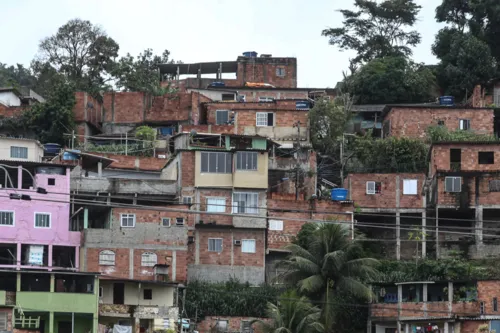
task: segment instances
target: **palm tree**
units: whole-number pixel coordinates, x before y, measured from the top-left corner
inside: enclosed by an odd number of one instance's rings
[[[371,294],[370,288],[363,282],[377,277],[377,268],[379,263],[376,259],[364,257],[363,251],[357,242],[350,240],[350,229],[345,225],[330,223],[316,225],[316,229],[310,234],[307,247],[295,244],[291,244],[285,247],[291,254],[277,265],[285,270],[282,276],[284,282],[291,285],[296,285],[299,293],[321,301],[323,305],[321,317],[326,330],[330,330],[333,324],[334,308],[332,299],[341,292],[347,292],[355,297],[364,299],[368,301]]]
[[[267,320],[262,320],[258,319],[251,322],[252,324],[256,323],[260,328],[263,333],[323,333],[323,326],[320,322],[320,309],[312,305],[310,301],[305,296],[299,297],[295,290],[284,292],[279,299],[278,305],[271,303],[267,304],[266,316]]]

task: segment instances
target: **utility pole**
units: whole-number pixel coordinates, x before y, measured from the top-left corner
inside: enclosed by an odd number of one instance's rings
[[[71,144],[71,149],[74,149],[74,142],[75,136],[75,132],[73,129],[72,133]]]
[[[293,127],[297,127],[298,132],[296,142],[297,147],[296,156],[296,170],[295,189],[295,198],[297,202],[299,198],[299,171],[300,165],[299,160],[300,140],[300,126],[301,122],[297,120],[297,122],[293,124]]]
[[[340,186],[338,187],[342,187],[343,186],[344,172],[344,163],[343,159],[344,154],[343,149],[344,151],[344,133],[342,133],[342,139],[340,145],[340,164],[341,162],[340,171]]]

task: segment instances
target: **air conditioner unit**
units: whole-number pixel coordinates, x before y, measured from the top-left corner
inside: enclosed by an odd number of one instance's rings
[[[239,246],[241,246],[241,240],[234,240],[234,245]]]

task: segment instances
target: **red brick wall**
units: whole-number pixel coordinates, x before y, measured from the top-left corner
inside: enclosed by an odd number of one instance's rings
[[[144,92],[111,92],[104,94],[104,106],[106,110],[105,122],[122,123],[142,123],[144,120],[144,114],[146,109]]]
[[[102,118],[103,105],[90,95],[88,93],[79,91],[75,93],[75,98],[76,102],[73,109],[73,113],[75,118],[75,122],[87,122],[92,123],[99,128]],[[90,102],[93,108],[87,108]]]
[[[497,315],[499,314],[498,310],[496,313],[493,309],[493,298],[497,298],[497,301],[500,301],[500,281],[478,281],[477,284],[478,298],[478,302],[484,302],[485,308],[484,307],[485,314],[493,315]]]
[[[12,308],[0,308],[0,312],[7,312],[7,331],[12,331]]]
[[[191,93],[183,93],[179,92],[175,97],[167,96],[158,96],[146,97],[152,101],[152,108],[147,108],[145,113],[146,121],[156,122],[167,121],[188,121],[190,118],[190,114],[192,102],[192,98]]]
[[[354,203],[360,207],[383,208],[394,208],[397,206],[396,201],[396,177],[399,176],[400,180],[399,188],[400,192],[399,199],[400,200],[399,207],[404,208],[423,208],[423,202],[421,192],[425,179],[425,175],[417,173],[401,173],[397,174],[349,174],[348,178],[345,180],[344,187],[350,190],[350,196]],[[417,195],[403,195],[403,179],[418,179]],[[381,182],[381,193],[377,194],[366,194],[366,181],[372,181]]]
[[[265,238],[265,230],[248,230],[232,229],[228,230],[198,229],[199,245],[199,263],[207,265],[231,265],[231,255],[233,255],[233,265],[238,266],[249,266],[264,267]],[[232,245],[232,239],[236,240],[249,239],[256,239],[256,253],[242,253],[241,246]],[[223,238],[222,252],[208,252],[208,238]]]
[[[250,58],[238,57],[238,64],[237,77],[238,81],[244,84],[244,82],[260,82],[272,84],[276,87],[287,88],[297,88],[297,62],[296,58]],[[280,67],[285,68],[285,77],[278,77],[276,74],[276,69]]]
[[[235,126],[233,125],[182,125],[180,131],[185,132],[191,132],[189,131],[194,130],[200,133],[205,133],[226,134],[235,134]]]
[[[353,205],[341,205],[340,203],[331,201],[298,201],[286,200],[268,199],[267,204],[269,211],[268,210],[269,219],[283,220],[283,230],[279,231],[275,230],[268,230],[267,239],[267,247],[273,249],[281,249],[292,241],[306,221],[287,220],[288,218],[323,220],[330,218],[335,218],[340,221],[351,221],[351,215],[341,214],[336,214],[333,212],[344,212],[353,211]]]
[[[206,211],[207,207],[207,197],[216,197],[225,198],[226,202],[225,213],[231,213],[232,195],[232,191],[223,189],[217,190],[205,190],[199,189],[200,197],[200,211]],[[208,223],[215,220],[218,225],[232,225],[232,217],[223,215],[204,214],[200,214],[200,221],[204,221],[204,223]]]
[[[22,106],[16,107],[8,107],[0,103],[0,116],[7,117],[15,117],[20,116],[25,109],[27,109],[27,107],[20,107]]]
[[[195,170],[195,151],[185,151],[180,153],[181,155],[181,167],[182,171],[181,178],[181,182],[180,186],[183,187],[194,186]]]
[[[86,253],[86,270],[89,272],[99,272],[104,275],[107,275],[119,278],[123,278],[128,279],[130,271],[129,268],[129,262],[130,250],[127,248],[87,248]],[[104,250],[110,250],[115,252],[115,266],[103,266],[99,265],[99,253]]]
[[[258,102],[260,97],[271,97],[278,100],[281,99],[305,99],[309,98],[307,91],[291,91],[269,90],[257,90],[258,88],[250,90],[239,90],[239,94],[245,95],[246,102]]]
[[[431,159],[431,166],[434,173],[437,170],[443,170],[450,171],[450,149],[461,149],[461,171],[493,171],[500,170],[500,144],[463,144],[457,143],[455,144],[440,144],[432,146]],[[479,152],[494,152],[494,164],[479,164],[478,155]]]
[[[460,332],[463,333],[478,333],[478,328],[482,325],[490,323],[487,321],[463,321],[465,322],[461,322],[461,327]]]
[[[120,214],[136,214],[136,224],[143,223],[149,223],[158,224],[159,228],[161,225],[161,218],[166,217],[170,217],[175,224],[175,217],[183,217],[185,225],[190,226],[194,226],[193,218],[188,209],[188,205],[176,205],[174,209],[182,209],[187,211],[183,212],[162,211],[151,209],[152,210],[147,210],[128,208],[112,208],[112,223],[119,225],[120,221]],[[167,243],[161,243],[154,240],[148,241],[147,244],[154,244],[177,245],[185,245],[186,239],[180,239],[179,241],[171,244]],[[167,206],[162,208],[169,208]]]
[[[393,318],[398,316],[397,304],[391,304],[381,303],[379,304],[371,304],[370,307],[370,316],[379,318],[384,317],[388,317]]]
[[[446,127],[453,131],[459,129],[459,119],[470,119],[471,125],[471,130],[477,133],[493,135],[493,121],[494,115],[492,109],[465,109],[443,108],[401,108],[395,107],[384,117],[384,122],[390,121],[390,135],[397,137],[404,137],[424,138],[426,135],[426,129],[431,126],[436,126],[439,120],[443,120]]]
[[[202,112],[204,112],[204,107],[200,104],[203,103],[211,102],[212,100],[204,95],[193,91],[191,94],[191,104],[192,114],[191,118],[193,124],[197,125],[199,124],[202,117]]]
[[[211,331],[211,329],[216,327],[218,320],[228,320],[228,332],[241,332],[241,322],[246,320],[250,321],[256,319],[249,317],[239,317],[217,316],[219,317],[211,316],[207,316],[201,320],[197,325],[196,330],[201,333],[207,333]],[[255,333],[260,333],[261,331],[258,324],[254,324],[253,327]],[[262,318],[260,319],[267,320]]]

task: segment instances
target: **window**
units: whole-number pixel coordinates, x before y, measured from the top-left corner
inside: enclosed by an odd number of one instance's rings
[[[227,332],[228,330],[228,321],[226,320],[218,320],[217,323],[217,331],[222,332]]]
[[[206,211],[209,212],[225,212],[226,204],[226,199],[224,198],[207,198],[207,206]]]
[[[208,241],[208,251],[211,252],[222,252],[222,239],[220,238],[209,238]]]
[[[48,178],[48,185],[51,186],[55,186],[55,178]]]
[[[261,127],[268,126],[274,126],[274,113],[266,112],[257,112],[256,115],[256,126],[263,126]]]
[[[165,227],[170,227],[171,225],[171,219],[169,218],[162,218],[162,226]]]
[[[450,170],[453,171],[460,171],[461,167],[461,149],[450,149]]]
[[[99,298],[102,298],[103,296],[103,287],[99,287]]]
[[[0,226],[14,226],[14,212],[8,211],[0,211]]]
[[[261,102],[273,102],[274,100],[274,98],[272,97],[259,97],[258,101]]]
[[[366,194],[370,194],[370,195],[374,194],[378,194],[381,193],[381,182],[369,181],[367,182],[366,183]]]
[[[109,250],[104,250],[99,253],[99,265],[115,265],[115,254],[113,251]]]
[[[176,226],[184,226],[184,218],[182,217],[177,217],[176,220]]]
[[[143,292],[143,296],[144,300],[152,300],[152,289],[144,289]]]
[[[269,220],[269,230],[275,230],[279,231],[283,230],[283,221],[281,220]]]
[[[460,119],[459,122],[459,129],[462,130],[469,130],[471,126],[470,125],[470,120],[468,119]]]
[[[157,255],[154,253],[150,252],[146,252],[142,254],[141,259],[141,266],[146,267],[152,267],[156,265],[157,263]]]
[[[242,333],[253,333],[253,328],[252,330],[251,322],[247,320],[243,320],[241,323],[241,329]]]
[[[438,126],[444,126],[445,123],[444,120],[438,120]]]
[[[284,77],[286,72],[285,69],[286,68],[281,67],[277,67],[276,70],[276,76],[280,77]]]
[[[496,312],[498,311],[498,302],[496,297],[494,297],[493,300],[493,311]]]
[[[460,177],[445,177],[445,192],[455,193],[457,192],[461,192],[461,184],[462,178]]]
[[[403,194],[406,195],[417,195],[418,191],[418,180],[414,179],[404,179],[403,182]]]
[[[256,251],[256,241],[253,239],[243,239],[242,242],[242,252],[245,253],[255,253]]]
[[[480,314],[483,315],[485,311],[485,306],[484,302],[480,302]]]
[[[11,146],[11,152],[10,157],[13,158],[18,158],[27,159],[28,157],[28,148],[26,147],[21,147]]]
[[[494,152],[478,152],[478,156],[479,164],[494,164]]]
[[[233,213],[258,214],[258,193],[238,193],[234,192],[233,195]]]
[[[229,120],[229,111],[227,110],[216,110],[216,124],[219,125],[223,124],[227,124]]]
[[[222,100],[225,101],[229,100],[230,101],[235,100],[234,96],[236,95],[232,94],[224,94],[223,92],[222,96]]]
[[[237,156],[236,169],[239,170],[257,170],[257,156],[258,156],[257,152],[243,152],[239,151],[241,152],[237,152]]]
[[[500,192],[500,180],[490,180],[489,183],[489,191],[492,192]]]
[[[7,312],[0,312],[0,330],[2,331],[6,331],[7,329],[7,325],[8,321],[7,316]]]
[[[201,152],[201,172],[212,173],[232,173],[232,156],[230,153],[216,152]]]
[[[121,214],[121,227],[135,227],[135,214]]]
[[[188,205],[192,204],[192,197],[188,196],[183,196],[182,199],[183,204],[188,204]]]
[[[50,228],[51,217],[49,213],[35,213],[35,228]]]

